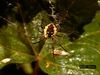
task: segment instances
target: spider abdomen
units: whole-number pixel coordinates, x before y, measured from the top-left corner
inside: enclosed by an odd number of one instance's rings
[[[45,25],[44,32],[44,37],[46,38],[51,37],[56,35],[57,31],[57,27],[52,23],[48,24],[46,27]]]

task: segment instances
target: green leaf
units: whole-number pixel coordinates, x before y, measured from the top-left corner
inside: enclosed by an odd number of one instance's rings
[[[31,53],[31,51],[27,45],[26,47],[26,45],[21,39],[21,38],[18,33],[19,29],[18,31],[18,25],[17,24],[19,24],[15,22],[14,24],[16,24],[15,26],[11,24],[9,24],[9,22],[7,27],[2,27],[4,28],[0,29],[0,60],[1,64],[0,62],[0,68],[4,67],[3,66],[3,65],[7,65],[9,63],[29,63],[33,61],[34,59],[34,57]],[[10,58],[12,60],[6,63],[2,63],[2,60],[5,59],[8,58]]]
[[[99,21],[100,16],[100,12],[98,12],[95,17],[91,23],[84,27],[85,32],[83,33],[79,39],[73,42],[69,42],[66,36],[58,37],[57,36],[56,41],[58,42],[54,43],[54,40],[47,39],[43,48],[42,47],[42,51],[40,53],[40,59],[39,64],[42,70],[49,74],[50,75],[84,75],[82,74],[87,75],[100,75],[100,60],[99,62],[100,56],[100,19]],[[63,50],[63,48],[62,48],[58,45],[61,44],[64,48],[64,51],[68,51],[71,55],[72,56],[66,56],[68,55],[64,56],[61,55],[57,56],[52,56],[54,55],[50,52],[54,50],[52,47],[57,48],[55,49]],[[91,67],[89,68],[82,69],[81,70],[80,65],[95,65],[96,67],[95,69],[91,69]]]

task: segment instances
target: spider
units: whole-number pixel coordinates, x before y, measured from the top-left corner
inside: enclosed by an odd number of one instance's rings
[[[54,51],[50,52],[55,56],[55,55],[59,56],[68,55],[69,56],[70,52],[69,55],[67,51],[66,53],[67,49],[66,51],[63,46],[59,43],[57,43],[58,41],[56,38],[57,35],[57,37],[61,37],[63,36],[58,36],[57,34],[59,30],[59,24],[50,23],[46,25],[43,30],[43,35],[44,39],[46,39],[51,38],[53,42],[52,46],[52,50]],[[60,45],[58,46],[62,48],[61,49],[64,49],[62,50],[57,49],[59,50],[56,50],[56,48],[54,46],[54,44]],[[64,53],[64,54],[63,55],[63,53]],[[56,43],[55,43],[55,42],[56,42]]]
[[[50,37],[54,37],[57,33],[57,29],[58,29],[56,25],[53,23],[48,24],[46,27],[45,25],[44,32],[44,37],[46,38]]]

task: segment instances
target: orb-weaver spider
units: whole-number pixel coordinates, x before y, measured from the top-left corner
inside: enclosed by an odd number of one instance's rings
[[[52,51],[50,51],[55,57],[55,55],[60,56],[66,56],[64,55],[69,56],[70,55],[69,51],[68,53],[66,49],[64,49],[64,47],[60,44],[58,39],[56,38],[59,37],[63,37],[58,34],[59,32],[59,28],[60,30],[59,24],[50,23],[48,24],[44,27],[42,35],[43,35],[42,38],[42,40],[41,37],[40,38],[41,40],[40,39],[39,43],[40,41],[45,40],[43,44],[42,42],[42,45],[40,49],[41,50],[44,45],[44,44],[47,39],[51,39],[53,43],[51,43],[52,45]],[[53,45],[59,45],[57,46],[61,48],[59,49],[55,49],[57,48]]]
[[[48,24],[46,27],[45,25],[44,32],[44,37],[46,38],[55,36],[57,33],[57,27],[58,26],[54,25],[54,23],[52,23]]]

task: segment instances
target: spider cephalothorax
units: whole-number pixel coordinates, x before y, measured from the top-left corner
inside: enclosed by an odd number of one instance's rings
[[[57,33],[57,28],[55,24],[53,23],[48,24],[46,27],[45,25],[44,32],[44,37],[46,38],[55,36]]]

